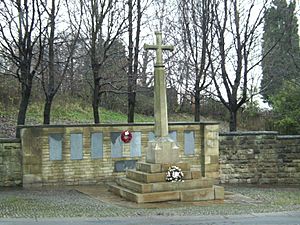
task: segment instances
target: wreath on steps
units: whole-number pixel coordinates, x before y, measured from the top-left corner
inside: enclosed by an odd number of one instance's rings
[[[183,182],[183,179],[184,175],[180,168],[176,166],[170,166],[166,174],[166,181],[170,182],[174,182],[181,181]]]

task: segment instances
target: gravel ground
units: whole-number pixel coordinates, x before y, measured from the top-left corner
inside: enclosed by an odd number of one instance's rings
[[[164,205],[157,204],[157,208],[131,208],[114,204],[114,202],[108,203],[81,193],[73,189],[42,189],[38,190],[18,189],[0,189],[0,218],[32,218],[55,217],[108,217],[121,216],[125,217],[142,216],[152,216],[156,215],[167,216],[178,215],[176,216],[189,215],[230,215],[288,211],[300,211],[300,187],[290,188],[286,188],[282,187],[278,188],[242,187],[234,187],[225,187],[227,193],[225,202],[216,204],[186,205],[179,204],[177,207],[175,202],[173,207],[160,207]]]

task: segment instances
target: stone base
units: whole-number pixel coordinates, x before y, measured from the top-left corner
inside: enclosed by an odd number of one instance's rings
[[[174,140],[171,139],[167,137],[166,138],[162,137],[164,138],[156,138],[155,140],[151,141],[148,142],[148,150],[146,156],[146,162],[151,163],[156,163],[154,164],[161,163],[175,163],[179,161],[179,149]]]
[[[162,192],[144,193],[143,194],[135,192],[129,189],[116,185],[110,185],[110,191],[130,201],[138,203],[151,203],[156,202],[173,201],[192,202],[197,201],[201,201],[224,200],[224,187],[219,187],[215,186],[208,188],[195,189],[189,190],[167,191]],[[219,193],[222,188],[223,190],[223,196],[221,199]],[[218,190],[218,192],[215,191]]]
[[[183,201],[187,202],[194,201],[217,200],[224,200],[224,187],[213,186],[214,180],[210,178],[201,177],[200,171],[191,171],[189,163],[178,163],[172,164],[181,168],[184,174],[184,182],[166,182],[165,180],[166,172],[171,165],[170,163],[160,164],[143,163],[139,162],[137,165],[137,170],[128,170],[125,178],[120,178],[116,180],[116,184],[111,184],[109,190],[114,193],[128,200],[139,203],[161,202],[174,200],[175,201]]]

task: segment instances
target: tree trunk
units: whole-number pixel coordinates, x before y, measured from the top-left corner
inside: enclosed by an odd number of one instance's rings
[[[236,131],[237,129],[237,111],[231,111],[230,114],[230,122],[229,124],[230,132]]]
[[[128,1],[129,8],[128,17],[129,23],[128,27],[129,35],[129,42],[128,51],[129,49],[128,58],[128,116],[128,123],[133,123],[134,121],[134,117],[136,101],[136,96],[138,69],[138,64],[139,46],[140,38],[141,16],[142,16],[141,9],[141,0],[137,0],[137,23],[136,27],[135,44],[135,46],[133,42],[133,4],[132,0]]]
[[[28,106],[31,93],[31,85],[30,87],[26,86],[28,85],[22,84],[22,88],[21,103],[20,101],[18,116],[17,125],[23,125],[25,124],[26,114]]]
[[[130,123],[134,122],[134,101],[135,101],[133,81],[134,80],[133,63],[133,50],[134,46],[133,41],[133,4],[132,0],[129,0],[128,3],[129,7],[128,16],[128,23],[129,21],[128,28],[129,39],[128,52],[128,107],[127,118],[127,122]]]
[[[200,120],[200,90],[196,90],[195,93],[195,107],[194,118],[195,122],[199,122]]]
[[[50,124],[50,120],[51,108],[53,100],[53,97],[55,96],[47,96],[45,101],[44,108],[44,119],[43,124]]]
[[[94,82],[95,84],[93,95],[93,100],[92,105],[93,109],[94,121],[95,124],[99,124],[100,123],[99,108],[99,104],[100,102],[99,97],[99,93],[100,87],[98,83],[99,82]]]
[[[136,92],[132,92],[128,93],[128,123],[133,123],[134,121],[135,102],[136,96]]]
[[[26,114],[28,106],[31,93],[32,83],[32,81],[29,81],[29,84],[27,85],[23,83],[22,86],[21,95],[21,99],[19,107],[18,117],[17,121],[17,125],[24,125],[25,123],[26,118]],[[20,131],[18,128],[16,131],[16,137],[19,138],[20,138]]]

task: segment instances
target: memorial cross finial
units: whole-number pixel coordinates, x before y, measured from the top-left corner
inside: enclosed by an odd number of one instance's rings
[[[171,51],[175,48],[172,46],[162,45],[162,32],[155,32],[156,38],[156,45],[149,45],[145,44],[144,47],[147,50],[156,50],[156,62],[154,68],[154,106],[155,128],[155,136],[159,138],[159,137],[163,137],[168,138],[168,126],[167,107],[166,86],[164,66],[162,58],[162,50],[169,50]]]
[[[149,50],[156,50],[156,61],[155,66],[164,66],[163,64],[162,55],[162,51],[165,50],[173,51],[174,50],[174,46],[166,45],[162,45],[162,33],[160,32],[155,32],[156,38],[156,45],[152,45],[144,44],[144,49]]]

